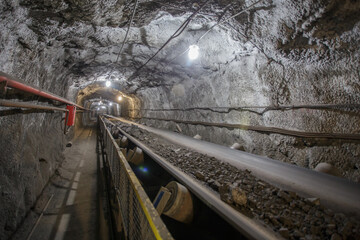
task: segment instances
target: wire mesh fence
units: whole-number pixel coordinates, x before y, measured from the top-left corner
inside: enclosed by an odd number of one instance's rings
[[[126,239],[137,239],[141,240],[148,239],[173,239],[171,235],[168,231],[144,190],[140,184],[134,173],[124,157],[106,125],[106,122],[100,117],[100,133],[102,137],[102,143],[106,156],[106,161],[109,168],[113,189],[120,208],[119,210],[124,233]]]

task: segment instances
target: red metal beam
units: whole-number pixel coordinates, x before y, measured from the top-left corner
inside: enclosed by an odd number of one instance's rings
[[[66,104],[75,106],[78,108],[86,110],[85,108],[77,104],[59,96],[41,89],[33,87],[28,84],[23,82],[0,71],[0,83],[2,82],[6,82],[8,87],[16,88],[17,89],[34,94],[45,98],[61,102]]]

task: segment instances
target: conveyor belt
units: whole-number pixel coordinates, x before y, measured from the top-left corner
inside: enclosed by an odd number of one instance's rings
[[[332,176],[275,160],[236,150],[232,150],[227,147],[208,142],[195,139],[187,136],[164,130],[157,129],[119,118],[108,116],[125,123],[131,124],[160,136],[171,142],[208,155],[224,161],[240,169],[248,169],[256,176],[261,179],[284,189],[296,192],[304,196],[319,198],[322,203],[335,209],[360,216],[360,185],[342,178]]]
[[[249,239],[279,239],[279,236],[277,236],[270,230],[265,228],[253,220],[240,213],[236,211],[224,202],[215,194],[187,175],[185,174],[176,167],[172,165],[162,157],[155,153],[145,145],[121,129],[119,129],[121,133],[127,137],[131,141],[138,146],[155,161],[167,171],[174,176],[177,180],[183,184],[195,195],[205,203],[209,207],[216,212],[237,229],[245,236]]]

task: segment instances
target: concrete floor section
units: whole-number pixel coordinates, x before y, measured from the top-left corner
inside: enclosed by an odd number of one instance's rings
[[[109,232],[107,226],[107,217],[104,216],[104,197],[101,178],[101,164],[96,152],[96,129],[79,129],[76,133],[72,147],[66,149],[65,154],[66,158],[61,166],[56,172],[45,189],[43,194],[40,198],[43,204],[39,203],[42,207],[34,208],[38,215],[32,217],[32,220],[25,221],[23,228],[14,238],[17,239],[27,239],[46,202],[50,202],[48,206],[29,239],[34,240],[44,240],[53,239],[57,240],[70,239],[109,239]],[[53,196],[50,201],[48,200]]]

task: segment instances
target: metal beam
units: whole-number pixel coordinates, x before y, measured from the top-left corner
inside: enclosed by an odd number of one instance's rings
[[[67,109],[54,107],[37,105],[36,104],[32,104],[21,102],[16,102],[5,100],[0,100],[0,106],[9,107],[22,108],[39,109],[45,110],[60,111],[66,112],[68,111]]]
[[[85,108],[79,105],[64,98],[54,94],[46,91],[39,88],[34,87],[18,79],[0,71],[0,83],[2,82],[6,82],[8,87],[16,88],[17,89],[30,93],[49,99],[61,102],[66,104],[75,106],[78,108],[86,110],[85,109]]]

